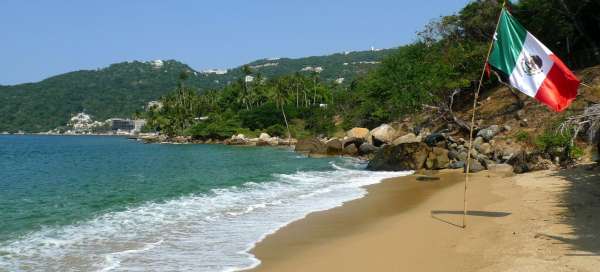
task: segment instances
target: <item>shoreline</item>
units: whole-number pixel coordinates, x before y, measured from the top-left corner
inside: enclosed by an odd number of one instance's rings
[[[534,172],[516,176],[509,173],[487,171],[474,174],[469,187],[469,213],[466,230],[462,228],[462,194],[464,173],[454,170],[445,170],[438,173],[439,180],[418,181],[416,175],[390,179],[366,187],[368,195],[329,210],[311,213],[303,219],[290,223],[257,243],[250,253],[262,262],[257,266],[243,271],[523,271],[555,271],[556,266],[569,267],[563,271],[593,271],[600,263],[600,236],[587,226],[600,227],[600,219],[587,219],[600,211],[600,201],[595,194],[600,195],[600,174],[596,171],[589,171],[580,166],[576,169]],[[578,207],[586,218],[572,223],[569,219],[578,216],[569,213],[570,205],[578,206],[577,202],[565,203],[565,195],[572,195],[571,201],[587,201],[595,204],[588,207]],[[584,246],[568,242],[578,235],[582,236]],[[589,230],[580,234],[576,230]]]

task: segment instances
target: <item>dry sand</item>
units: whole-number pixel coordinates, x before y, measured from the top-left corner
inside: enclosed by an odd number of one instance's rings
[[[600,169],[589,171],[582,167],[572,170],[546,171],[508,177],[498,173],[483,172],[475,174],[469,187],[469,214],[466,229],[461,228],[462,220],[463,175],[459,172],[445,171],[439,174],[440,180],[418,182],[414,176],[387,180],[380,184],[368,187],[369,194],[364,198],[346,203],[339,208],[311,214],[304,219],[293,223],[271,235],[257,245],[252,251],[263,263],[253,271],[518,271],[600,271]]]

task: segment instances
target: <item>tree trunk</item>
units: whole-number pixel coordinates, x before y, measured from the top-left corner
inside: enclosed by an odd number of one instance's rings
[[[296,85],[296,108],[300,107],[299,106],[299,92],[298,88],[299,90],[297,83]]]
[[[309,102],[308,102],[307,98],[307,94],[306,90],[303,91],[304,97],[305,106],[308,107]]]
[[[316,85],[316,79],[315,77],[314,84],[314,90],[313,101],[313,105],[317,104],[316,103],[316,88],[317,90]]]
[[[289,126],[285,112],[283,106],[281,107],[283,118],[284,116],[284,121],[286,125],[288,137],[288,145],[291,145],[291,133],[289,127]]]

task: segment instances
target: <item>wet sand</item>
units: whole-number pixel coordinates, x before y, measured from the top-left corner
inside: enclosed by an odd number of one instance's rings
[[[251,271],[595,271],[600,264],[600,200],[600,176],[597,172],[580,169],[565,171],[546,171],[509,177],[502,173],[482,172],[474,175],[469,186],[467,228],[462,228],[463,192],[463,174],[459,171],[444,171],[439,174],[440,179],[420,181],[414,176],[391,179],[369,187],[367,196],[331,210],[310,214],[305,219],[294,222],[264,239],[251,251],[263,263]]]

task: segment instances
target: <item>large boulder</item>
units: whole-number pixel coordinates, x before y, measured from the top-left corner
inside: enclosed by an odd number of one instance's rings
[[[364,143],[360,145],[359,149],[359,153],[362,155],[368,155],[374,153],[378,150],[378,148],[371,144],[367,143]]]
[[[365,139],[352,137],[346,137],[342,142],[343,148],[345,148],[347,146],[352,144],[356,146],[357,147],[361,146],[362,144],[366,142]]]
[[[258,146],[276,146],[280,144],[281,139],[277,137],[271,137],[267,138],[260,138],[256,139],[256,143],[254,143]],[[252,141],[254,139],[251,139],[251,143]]]
[[[483,137],[476,137],[473,141],[472,143],[475,150],[479,150],[481,147],[481,146],[484,142],[484,141]],[[467,146],[468,148],[468,145]]]
[[[269,146],[272,145],[268,142],[270,141],[259,139],[258,140],[256,143],[256,146]]]
[[[443,148],[436,147],[432,147],[432,152],[429,153],[426,163],[426,168],[429,169],[436,170],[443,169],[447,168],[450,163],[450,160],[448,156],[449,152],[449,151]]]
[[[346,133],[346,134],[348,138],[357,138],[365,140],[365,141],[368,140],[369,130],[366,128],[353,128]]]
[[[268,141],[271,137],[269,134],[265,133],[261,133],[259,137],[259,139],[264,141]]]
[[[524,151],[519,151],[519,152],[515,154],[506,162],[510,165],[514,167],[513,168],[514,172],[518,174],[523,173],[531,171],[530,170],[528,163],[529,158],[528,157],[527,153]]]
[[[394,140],[392,142],[393,145],[398,145],[408,143],[412,143],[421,142],[421,136],[417,136],[413,133],[409,133],[405,135],[397,138]]]
[[[226,139],[223,143],[226,145],[247,145],[249,141],[248,140],[243,134],[239,134],[237,135],[233,135],[230,139]]]
[[[423,169],[425,167],[425,163],[431,150],[426,144],[420,142],[416,143],[411,143],[396,145],[388,145],[384,146],[376,153],[374,158],[368,164],[367,169],[378,171],[402,171]]]
[[[298,142],[295,146],[295,151],[313,154],[326,154],[327,150],[327,148],[326,144],[317,139],[313,138],[309,139],[299,140]]]
[[[469,170],[470,173],[475,173],[480,172],[486,169],[478,160],[471,159],[470,161]],[[466,174],[467,165],[465,162],[463,172],[465,172]]]
[[[335,138],[334,139],[330,139],[330,140],[326,142],[326,149],[327,149],[326,153],[329,155],[341,155],[343,152],[343,147],[342,143],[339,139]]]
[[[345,155],[354,156],[358,155],[359,150],[358,149],[355,144],[349,144],[343,148],[343,152]]]
[[[435,146],[439,146],[440,144],[444,144],[446,140],[446,138],[443,134],[439,133],[434,133],[425,137],[424,141],[427,145],[431,147]]]
[[[515,173],[519,174],[532,171],[536,171],[549,169],[553,167],[552,161],[545,159],[538,153],[529,153],[525,151],[520,151],[506,162],[513,167]]]
[[[463,161],[455,161],[457,162],[450,163],[448,167],[448,168],[453,169],[463,169],[465,166],[465,162]]]
[[[493,153],[493,150],[491,144],[487,143],[482,143],[484,144],[479,145],[477,149],[478,152],[485,155],[489,155]]]
[[[481,137],[487,141],[489,141],[493,139],[501,130],[501,128],[497,125],[493,125],[485,129],[480,130],[477,134],[478,137]]]
[[[508,164],[489,164],[488,167],[489,172],[497,176],[505,177],[509,177],[514,175],[514,170],[512,166]]]
[[[383,124],[378,127],[374,129],[370,132],[370,138],[368,139],[370,143],[374,144],[375,146],[379,146],[383,144],[384,143],[391,143],[397,136],[397,131],[391,126],[387,124]]]

